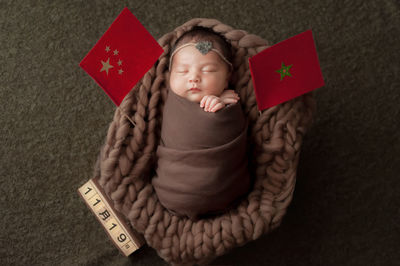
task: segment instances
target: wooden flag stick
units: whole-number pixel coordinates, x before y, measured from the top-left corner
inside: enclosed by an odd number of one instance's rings
[[[122,110],[119,106],[118,108],[122,115],[124,115],[135,127],[136,125],[136,123]]]

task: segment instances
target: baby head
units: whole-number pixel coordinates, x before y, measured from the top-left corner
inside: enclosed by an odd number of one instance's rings
[[[228,88],[230,78],[232,70],[232,57],[231,44],[221,35],[208,28],[197,26],[182,35],[176,42],[170,57],[170,74],[169,83],[171,90],[180,96],[194,102],[200,102],[205,95],[209,95],[220,96],[224,90]]]

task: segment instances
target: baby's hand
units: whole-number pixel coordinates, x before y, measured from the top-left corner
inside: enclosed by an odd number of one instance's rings
[[[207,95],[203,97],[200,103],[200,107],[203,108],[204,106],[204,111],[209,112],[215,112],[221,109],[225,106],[224,102],[218,97],[213,95]]]
[[[236,103],[240,98],[237,93],[233,90],[226,90],[221,94],[220,98],[224,104]]]

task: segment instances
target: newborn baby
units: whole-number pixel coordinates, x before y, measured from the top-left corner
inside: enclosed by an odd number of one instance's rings
[[[207,215],[221,213],[236,205],[249,190],[250,182],[247,166],[246,142],[247,130],[247,122],[238,103],[239,97],[234,91],[228,89],[230,76],[232,72],[232,56],[230,44],[220,35],[207,28],[196,27],[183,34],[177,41],[170,57],[170,63],[169,90],[163,113],[160,144],[157,149],[158,160],[156,170],[156,175],[152,180],[153,186],[162,205],[173,214],[180,216],[187,216],[194,221]]]
[[[182,97],[194,102],[199,102],[204,111],[215,112],[221,109],[227,104],[232,103],[236,103],[239,98],[237,94],[232,90],[226,90],[228,86],[232,68],[232,64],[226,58],[218,49],[213,48],[213,43],[209,41],[204,41],[195,43],[191,42],[181,45],[179,43],[185,41],[185,37],[176,43],[178,48],[173,51],[170,58],[170,87],[173,92]],[[224,47],[226,52],[227,56],[231,57],[229,46],[225,47],[217,42],[214,42],[217,46]]]

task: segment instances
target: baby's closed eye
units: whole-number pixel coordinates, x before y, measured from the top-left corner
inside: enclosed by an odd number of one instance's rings
[[[179,73],[186,73],[189,71],[186,69],[177,69],[176,72]]]
[[[206,67],[207,68],[203,68],[202,71],[205,72],[215,72],[218,70],[216,68]]]

